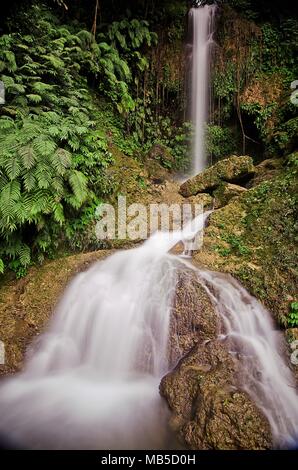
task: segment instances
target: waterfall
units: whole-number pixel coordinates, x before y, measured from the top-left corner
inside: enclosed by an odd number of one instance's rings
[[[167,371],[166,349],[171,300],[175,286],[175,261],[156,249],[156,244],[151,240],[142,247],[117,253],[76,277],[67,290],[56,312],[48,331],[37,340],[23,372],[2,385],[0,392],[1,433],[9,437],[10,442],[33,449],[136,449],[149,448],[158,449],[166,446],[166,410],[158,392],[160,379]]]
[[[191,116],[194,127],[194,134],[192,154],[192,174],[195,175],[202,171],[206,166],[205,140],[204,137],[205,126],[208,119],[209,92],[209,79],[210,57],[211,46],[213,39],[214,25],[214,21],[216,9],[216,5],[207,5],[197,8],[191,8],[189,15],[190,29],[192,33],[192,63],[191,86]]]
[[[221,340],[227,342],[231,354],[237,356],[241,363],[241,374],[239,378],[240,386],[247,393],[269,421],[273,437],[275,447],[285,448],[290,447],[297,447],[298,437],[298,399],[295,382],[291,372],[284,358],[285,354],[285,343],[282,333],[276,328],[268,311],[253,297],[231,276],[213,272],[199,270],[198,274],[199,278],[215,305],[222,320],[222,330]]]
[[[14,377],[4,380],[0,388],[0,434],[8,437],[11,445],[37,449],[151,449],[169,448],[167,429],[167,408],[159,395],[159,382],[169,369],[167,357],[169,322],[173,296],[175,292],[178,258],[167,254],[169,250],[185,237],[189,238],[202,229],[206,214],[201,214],[187,225],[183,231],[169,232],[157,232],[141,246],[131,250],[117,252],[105,260],[97,263],[86,272],[78,274],[67,289],[46,332],[37,339],[25,364],[24,371]]]
[[[183,258],[167,253],[180,241],[187,240],[186,247],[196,232],[202,230],[208,214],[201,214],[181,232],[157,232],[140,247],[115,253],[105,260],[98,262],[87,271],[76,276],[66,291],[47,330],[37,338],[29,354],[23,372],[3,380],[0,389],[0,433],[8,438],[12,446],[39,449],[164,449],[174,445],[167,429],[168,411],[158,392],[160,380],[168,372],[170,365],[168,359],[170,318],[179,271],[184,268],[193,270],[209,295],[220,315],[222,326],[220,340],[225,341],[231,355],[239,360],[242,368],[236,384],[247,393],[269,420],[276,447],[292,446],[297,438],[298,420],[297,396],[292,375],[284,357],[282,334],[277,331],[268,312],[236,281],[230,276],[199,269]]]

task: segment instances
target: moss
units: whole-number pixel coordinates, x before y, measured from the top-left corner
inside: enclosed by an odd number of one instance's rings
[[[224,160],[221,160],[211,167],[205,170],[201,173],[182,184],[180,190],[181,194],[186,198],[199,193],[208,192],[208,193],[218,187],[223,181],[230,182],[239,182],[250,178],[254,175],[255,171],[252,158],[248,156],[232,156]]]
[[[82,271],[88,268],[90,264],[107,256],[108,251],[99,251],[91,253],[76,255],[48,262],[40,267],[32,267],[26,277],[17,281],[9,281],[1,286],[0,291],[0,320],[1,340],[5,345],[6,361],[5,365],[0,365],[0,374],[7,374],[13,372],[21,367],[25,350],[32,338],[38,334],[47,322],[54,310],[56,304],[70,279],[78,272]]]
[[[208,268],[229,272],[238,278],[250,292],[263,302],[275,315],[281,323],[285,325],[291,299],[295,298],[298,271],[297,266],[297,181],[295,172],[291,169],[287,169],[276,177],[264,182],[242,194],[225,207],[217,211],[211,216],[209,225],[206,231],[203,252],[196,255],[196,259],[204,263]]]

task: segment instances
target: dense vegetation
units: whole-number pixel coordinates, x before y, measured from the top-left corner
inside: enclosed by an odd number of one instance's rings
[[[163,162],[177,168],[183,164],[186,134],[176,129],[173,134],[172,120],[156,108],[166,105],[160,99],[151,106],[155,83],[148,83],[150,79],[148,54],[158,40],[157,33],[150,30],[148,21],[129,17],[104,25],[96,34],[85,29],[85,25],[71,18],[64,24],[49,6],[38,2],[14,14],[13,19],[7,21],[8,32],[0,37],[0,70],[6,93],[6,103],[0,109],[0,136],[1,140],[0,159],[0,198],[1,204],[0,217],[0,269],[3,273],[5,263],[19,275],[23,274],[33,257],[41,261],[46,253],[50,255],[57,250],[61,237],[71,240],[77,228],[83,230],[93,216],[99,202],[113,192],[113,185],[105,170],[113,161],[113,156],[109,149],[109,142],[115,144],[127,155],[146,150],[156,141],[176,147],[176,162]]]
[[[122,2],[117,5],[111,1],[49,0],[44,2],[29,0],[25,2],[15,1],[4,7],[0,25],[0,77],[6,88],[6,103],[0,106],[0,273],[8,267],[21,276],[32,262],[42,262],[45,256],[55,256],[59,249],[66,250],[82,247],[75,240],[79,233],[83,233],[94,218],[96,206],[119,191],[107,171],[113,166],[117,150],[144,163],[151,147],[158,142],[171,156],[160,161],[168,170],[182,170],[187,168],[190,127],[187,121],[187,63],[184,52],[184,45],[187,38],[187,12],[191,2],[175,0]],[[269,156],[285,155],[295,149],[297,130],[297,108],[290,100],[290,83],[298,77],[296,56],[298,27],[289,2],[277,7],[274,2],[246,0],[219,1],[220,16],[218,22],[212,81],[214,104],[208,129],[207,148],[212,162],[233,153],[249,152],[257,162]]]

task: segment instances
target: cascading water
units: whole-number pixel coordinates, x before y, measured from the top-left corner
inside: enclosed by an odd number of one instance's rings
[[[222,320],[223,332],[221,339],[227,341],[232,355],[237,355],[241,362],[241,374],[239,378],[240,386],[252,399],[267,418],[271,427],[275,447],[297,447],[298,439],[298,399],[295,382],[290,370],[284,358],[284,352],[285,346],[281,332],[276,329],[268,311],[253,297],[231,276],[213,272],[199,270],[198,275],[201,282],[214,302]]]
[[[166,253],[185,236],[189,238],[202,229],[206,215],[202,214],[186,226],[184,232],[157,232],[140,247],[127,251],[118,252],[76,277],[67,290],[47,332],[40,337],[34,347],[22,373],[5,381],[0,390],[0,434],[8,436],[11,445],[32,448],[70,449],[77,448],[112,449],[163,448],[169,445],[166,429],[167,410],[158,393],[160,379],[168,370],[167,354],[169,322],[172,300],[175,290],[178,258]]]
[[[140,247],[116,253],[75,278],[68,288],[46,333],[42,334],[35,344],[22,373],[5,380],[0,389],[0,432],[9,438],[10,445],[30,448],[71,449],[158,449],[170,446],[167,428],[168,412],[158,393],[160,379],[168,370],[168,341],[171,310],[179,270],[186,268],[194,271],[212,299],[222,318],[223,328],[221,339],[227,341],[232,354],[239,355],[243,370],[239,383],[263,412],[270,423],[276,446],[289,446],[295,443],[298,421],[297,396],[290,371],[283,356],[281,334],[276,331],[268,312],[232,277],[198,269],[183,258],[168,253],[179,241],[192,239],[194,234],[203,229],[208,213],[199,216],[183,230],[170,233],[157,232]]]
[[[209,80],[210,58],[211,45],[213,41],[214,21],[216,9],[216,5],[205,5],[198,8],[192,8],[189,13],[190,29],[192,33],[192,63],[191,86],[191,115],[194,126],[194,132],[192,168],[192,174],[195,175],[202,171],[206,166],[206,162],[204,130],[208,117],[209,91]]]

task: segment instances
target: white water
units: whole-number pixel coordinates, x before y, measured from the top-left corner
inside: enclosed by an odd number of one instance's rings
[[[172,300],[175,290],[178,258],[166,253],[184,237],[190,237],[202,229],[206,214],[202,214],[186,226],[184,232],[156,233],[140,247],[116,253],[75,278],[66,291],[47,332],[41,336],[35,345],[22,373],[4,382],[0,389],[0,433],[8,438],[12,445],[37,449],[43,448],[60,449],[135,449],[166,448],[169,444],[166,428],[167,409],[158,392],[160,380],[168,370],[167,349],[169,322]]]
[[[192,268],[216,305],[223,322],[222,340],[226,341],[231,353],[240,357],[242,368],[239,383],[263,412],[270,423],[276,446],[285,447],[297,444],[298,405],[294,382],[284,356],[281,334],[275,329],[269,313],[232,277],[195,268],[182,258],[167,254],[181,239],[191,240],[196,231],[203,229],[205,214],[200,216],[182,232],[165,233],[157,232],[140,247],[116,253],[75,278],[66,291],[47,332],[40,336],[28,359],[23,372],[5,380],[0,389],[0,433],[6,436],[11,444],[29,448],[72,449],[161,449],[171,445],[167,431],[168,411],[158,392],[160,379],[168,370],[168,335],[172,301],[175,291],[178,268]]]
[[[193,38],[192,49],[191,108],[192,119],[194,126],[193,159],[192,164],[192,174],[195,175],[202,171],[206,166],[206,160],[204,130],[208,117],[209,89],[209,79],[210,57],[211,45],[213,41],[214,21],[216,9],[216,5],[205,5],[204,7],[194,8],[191,9],[189,15],[190,26]]]
[[[242,370],[239,378],[241,386],[248,394],[267,418],[270,424],[275,447],[297,447],[298,441],[298,397],[294,379],[285,359],[285,345],[283,335],[275,326],[269,312],[234,279],[230,276],[208,271],[199,271],[199,278],[214,302],[223,321],[223,331],[222,340],[228,342],[232,355],[236,355],[240,358]]]

